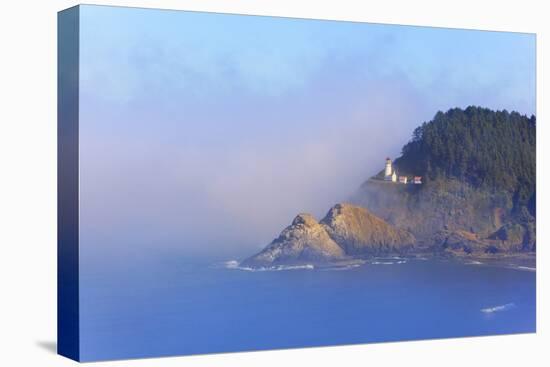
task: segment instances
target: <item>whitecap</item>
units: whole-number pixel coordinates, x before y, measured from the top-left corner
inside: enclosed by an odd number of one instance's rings
[[[532,267],[522,266],[518,266],[516,267],[515,268],[515,269],[520,270],[527,271],[536,272],[536,268]]]
[[[483,263],[479,261],[471,261],[464,264],[468,265],[483,265]]]
[[[279,265],[265,268],[266,271],[275,271],[296,270],[312,270],[315,268],[314,265],[310,264],[305,264],[303,265],[287,265],[289,266],[283,265]]]
[[[332,267],[322,268],[323,271],[341,271],[350,270],[359,267],[363,265],[362,263],[358,263],[354,264],[350,264],[342,266],[336,266]]]
[[[403,264],[408,262],[405,260],[401,260],[399,261],[375,261],[371,262],[371,264],[376,265],[386,265]]]
[[[224,262],[224,266],[228,269],[235,269],[239,267],[239,262],[235,260],[231,260]]]
[[[298,265],[278,265],[266,267],[248,267],[240,266],[237,261],[232,260],[225,263],[225,267],[228,269],[234,269],[238,270],[254,272],[275,271],[299,270],[311,270],[315,269],[314,265],[310,264]]]
[[[514,303],[507,303],[507,304],[495,306],[493,307],[484,308],[480,310],[481,312],[490,314],[491,313],[507,311],[512,309],[516,307]]]

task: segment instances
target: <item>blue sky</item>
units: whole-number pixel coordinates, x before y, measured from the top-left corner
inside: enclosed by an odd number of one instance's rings
[[[90,242],[104,242],[109,233],[116,233],[116,243],[147,246],[158,242],[195,251],[249,251],[267,244],[299,211],[310,211],[319,218],[335,203],[344,199],[366,178],[380,169],[386,156],[396,157],[416,126],[432,118],[438,110],[475,105],[535,114],[535,36],[528,34],[458,30],[356,23],[93,6],[81,7],[81,139],[82,215],[90,224],[86,229]]]

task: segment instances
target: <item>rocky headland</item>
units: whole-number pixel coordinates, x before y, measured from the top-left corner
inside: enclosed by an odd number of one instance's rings
[[[491,259],[497,261],[514,257],[534,259],[536,250],[536,168],[535,143],[536,118],[521,115],[516,112],[496,111],[478,107],[469,107],[463,110],[455,108],[444,113],[438,112],[432,121],[424,123],[414,131],[412,139],[403,147],[401,156],[392,162],[387,160],[386,168],[365,181],[346,203],[334,205],[320,221],[308,214],[299,214],[281,234],[259,253],[242,261],[240,266],[253,267],[310,264],[329,264],[391,255],[408,256],[434,256]]]
[[[389,254],[405,254],[414,248],[415,240],[414,236],[408,232],[394,227],[364,208],[350,204],[337,204],[331,208],[324,218],[318,221],[311,214],[299,214],[286,229],[263,250],[257,254],[243,261],[240,266],[247,267],[268,267],[282,265],[308,264],[327,265],[370,256],[381,256]]]

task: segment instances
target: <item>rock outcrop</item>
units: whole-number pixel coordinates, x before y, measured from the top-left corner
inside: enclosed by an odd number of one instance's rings
[[[317,259],[327,260],[376,256],[413,251],[417,253],[450,256],[487,256],[530,255],[536,253],[536,118],[524,116],[516,112],[496,111],[474,106],[463,109],[456,108],[437,113],[431,121],[424,123],[413,132],[413,138],[403,147],[401,156],[393,161],[393,170],[406,177],[422,177],[421,184],[402,184],[385,180],[385,169],[366,180],[349,200],[354,204],[337,204],[319,223],[310,216],[302,215],[262,252],[246,261],[268,264]]]
[[[522,115],[516,112],[496,111],[470,105],[467,109],[453,108],[445,112],[437,112],[433,119],[415,129],[411,140],[401,148],[402,155],[393,161],[392,169],[405,177],[422,176],[422,184],[401,184],[385,181],[385,170],[380,159],[380,172],[366,180],[350,200],[356,204],[368,208],[371,212],[397,227],[411,232],[417,240],[417,247],[434,247],[454,253],[506,253],[507,255],[534,252],[536,248],[536,117]]]
[[[336,204],[320,222],[316,221],[310,214],[299,214],[287,228],[261,252],[243,261],[240,266],[247,267],[263,267],[309,263],[324,264],[369,255],[383,255],[391,253],[402,253],[412,248],[415,240],[411,234],[403,230],[395,228],[383,220],[377,217],[363,208],[349,204]]]
[[[338,204],[331,208],[327,215],[322,219],[321,223],[326,229],[332,239],[342,247],[347,255],[382,255],[390,253],[402,253],[408,251],[414,246],[415,240],[414,236],[408,232],[394,227],[370,212],[367,209],[349,204]]]
[[[314,217],[309,214],[299,214],[293,221],[291,225],[284,229],[279,236],[275,239],[263,250],[259,253],[247,259],[240,264],[244,267],[259,267],[305,263],[319,263],[328,262],[344,258],[345,256],[343,249],[335,242],[331,238],[325,228]]]
[[[534,220],[521,223],[508,223],[499,228],[499,229],[488,237],[488,239],[498,243],[497,247],[501,250],[509,252],[516,251],[514,252],[523,251],[535,251],[536,249],[535,221]]]
[[[373,178],[363,184],[352,200],[358,205],[368,207],[370,211],[395,227],[412,233],[416,239],[416,247],[429,248],[437,253],[447,252],[448,255],[472,255],[507,254],[527,252],[534,252],[536,248],[536,234],[535,217],[525,209],[520,213],[513,213],[512,194],[501,191],[495,191],[484,188],[475,188],[471,185],[454,179],[439,179],[423,185],[393,185]]]
[[[432,239],[433,249],[436,252],[447,252],[454,255],[464,255],[490,253],[494,246],[481,239],[474,233],[461,230],[450,231],[452,230],[442,230],[435,232]]]

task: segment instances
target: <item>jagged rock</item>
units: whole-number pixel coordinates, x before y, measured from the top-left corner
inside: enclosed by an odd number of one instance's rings
[[[456,255],[461,255],[480,254],[490,252],[497,252],[496,247],[492,244],[482,241],[484,240],[479,239],[477,235],[473,233],[461,230],[452,231],[450,230],[442,230],[434,233],[432,240],[434,251],[444,251]]]
[[[501,192],[494,192],[485,188],[477,188],[456,179],[441,179],[421,185],[407,185],[389,184],[372,179],[364,182],[352,199],[353,203],[366,208],[371,212],[396,227],[410,231],[419,242],[429,243],[435,233],[441,230],[453,231],[458,230],[470,231],[478,234],[482,238],[486,237],[510,220],[512,205],[512,200],[509,194]]]
[[[393,253],[401,253],[411,248],[414,243],[414,237],[406,231],[394,228],[386,222],[370,213],[366,209],[348,204],[337,204],[328,213],[322,221],[318,222],[310,214],[299,214],[286,229],[261,252],[243,261],[240,266],[247,267],[264,267],[280,265],[311,263],[328,263],[352,258],[353,256],[374,255]]]
[[[488,238],[498,240],[505,242],[516,245],[519,245],[523,243],[526,232],[524,227],[519,224],[515,223],[508,223],[500,228]]]
[[[319,224],[315,218],[309,214],[299,214],[293,221],[291,225],[284,229],[279,236],[270,243],[264,250],[242,262],[241,266],[250,266],[254,267],[280,265],[280,264],[313,263],[327,262],[344,258],[345,256],[343,249],[335,242],[331,239],[325,228]]]
[[[390,253],[400,253],[405,252],[411,249],[415,242],[415,237],[408,232],[394,227],[368,211],[367,209],[349,204],[336,204],[320,222],[325,227],[331,238],[343,248],[346,254],[351,255],[380,255]]]
[[[534,234],[534,228],[529,228],[530,222],[523,225],[516,223],[509,223],[504,225],[494,233],[487,237],[481,237],[475,233],[463,230],[443,230],[435,232],[431,238],[432,248],[435,252],[459,256],[463,255],[484,256],[494,254],[508,254],[513,253],[535,251]]]
[[[523,225],[518,223],[508,223],[499,228],[499,229],[489,236],[489,239],[498,241],[502,248],[508,251],[534,251],[535,241],[535,226],[534,222],[527,222]]]

